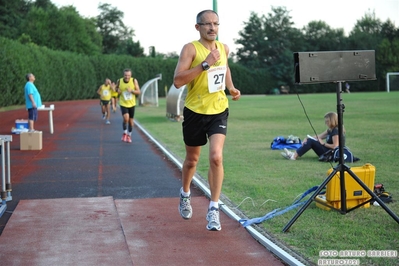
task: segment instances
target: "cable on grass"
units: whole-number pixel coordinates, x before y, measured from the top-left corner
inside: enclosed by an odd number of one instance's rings
[[[253,208],[254,207],[256,207],[256,205],[251,197],[247,197],[243,199],[235,208],[236,209],[238,209],[240,205],[242,205],[245,201],[249,199],[250,200],[251,200]],[[268,199],[262,203],[259,207],[260,207],[266,203],[266,202],[271,201],[277,202],[277,201],[270,199]]]

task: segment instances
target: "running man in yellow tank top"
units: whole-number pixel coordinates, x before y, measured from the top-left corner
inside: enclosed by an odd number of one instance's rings
[[[116,111],[116,109],[118,98],[118,94],[114,89],[111,94],[111,104],[112,110],[115,114]],[[116,85],[114,84],[113,84],[114,86]]]
[[[116,90],[119,95],[119,103],[121,111],[123,118],[123,126],[122,124],[123,130],[122,141],[130,143],[132,142],[131,138],[134,122],[134,118],[136,102],[136,97],[141,93],[138,81],[132,77],[132,73],[130,69],[125,69],[123,78],[118,80],[116,86]]]
[[[115,92],[115,84],[111,83],[111,79],[106,78],[104,84],[99,87],[97,91],[97,92],[100,96],[100,101],[101,109],[103,116],[103,120],[107,119],[106,120],[106,124],[110,124],[110,102],[112,93]]]
[[[219,214],[219,200],[224,176],[223,159],[223,148],[227,131],[228,107],[228,100],[224,90],[227,88],[234,101],[239,99],[241,95],[240,91],[236,89],[233,83],[227,59],[229,52],[228,46],[217,41],[217,37],[219,26],[219,18],[217,13],[211,10],[205,10],[197,14],[195,27],[200,35],[200,39],[187,44],[183,47],[174,73],[174,84],[177,89],[186,85],[187,93],[183,112],[184,120],[182,124],[183,134],[186,150],[186,155],[182,170],[182,187],[180,191],[180,202],[178,207],[180,215],[185,219],[190,219],[193,213],[191,205],[190,187],[192,179],[195,173],[201,150],[201,146],[205,145],[209,138],[209,165],[208,178],[211,194],[211,199],[206,217],[208,230],[215,231],[221,230]]]

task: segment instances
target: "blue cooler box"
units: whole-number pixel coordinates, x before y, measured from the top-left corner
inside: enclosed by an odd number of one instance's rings
[[[18,129],[27,129],[29,128],[28,121],[29,120],[15,120],[15,128]]]

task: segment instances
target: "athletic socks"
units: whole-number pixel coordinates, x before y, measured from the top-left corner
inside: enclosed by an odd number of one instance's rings
[[[210,201],[209,208],[209,210],[213,207],[217,209],[219,209],[219,205],[218,202]]]
[[[186,192],[184,192],[182,187],[181,186],[180,192],[183,197],[189,197],[191,193],[190,191]]]

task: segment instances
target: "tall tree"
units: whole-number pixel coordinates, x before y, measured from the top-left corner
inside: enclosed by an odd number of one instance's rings
[[[349,42],[349,50],[375,50],[376,58],[380,57],[379,56],[378,46],[380,45],[383,39],[382,30],[382,23],[380,19],[376,18],[375,12],[368,12],[360,19],[356,23],[348,38]],[[377,83],[378,90],[383,90],[385,86],[384,82],[385,78],[385,71],[382,67],[382,62],[378,60],[375,60],[375,67],[376,71]]]
[[[97,54],[97,50],[100,53],[102,53],[102,38],[101,34],[97,31],[97,23],[96,18],[92,17],[94,18],[85,18],[84,20],[85,24],[86,32],[87,37],[89,37],[91,41],[96,47],[95,49]]]
[[[37,7],[38,5],[31,8],[27,15],[22,27],[24,39],[30,39],[34,43],[41,46],[45,46],[51,49],[67,51],[90,55],[101,53],[101,38],[99,33],[96,33],[96,27],[93,21],[89,19],[82,18],[73,6],[68,6],[58,9],[55,5],[46,4],[46,0],[42,0],[42,6]]]
[[[20,26],[24,19],[24,17],[28,11],[29,7],[27,1],[23,0],[16,0],[12,1],[8,0],[0,0],[0,35],[7,38],[14,39],[18,38],[19,34],[19,30]]]
[[[389,19],[381,25],[381,33],[383,37],[383,38],[387,38],[389,41],[393,41],[395,39],[399,38],[399,28],[396,28],[393,22]]]
[[[102,37],[103,41],[103,53],[108,54],[116,53],[121,54],[129,54],[135,56],[143,56],[144,49],[140,47],[140,44],[133,41],[134,34],[134,30],[126,26],[123,21],[124,13],[116,8],[111,6],[110,4],[99,4],[98,8],[101,12],[97,17],[97,26]]]
[[[239,47],[236,54],[237,60],[242,64],[248,67],[257,68],[262,68],[262,57],[261,59],[263,49],[266,45],[265,40],[266,36],[265,32],[264,23],[265,17],[262,15],[260,18],[255,12],[251,12],[248,22],[244,22],[244,29],[238,33],[241,38],[237,39],[235,43],[243,46]]]
[[[34,43],[41,46],[46,46],[52,49],[51,45],[50,28],[51,28],[50,24],[51,18],[50,20],[50,15],[52,11],[46,11],[42,8],[33,6],[29,11],[26,16],[24,21],[21,26],[21,34],[28,37]]]
[[[397,72],[399,64],[399,28],[395,28],[394,24],[389,19],[382,24],[381,31],[382,40],[377,47],[376,62],[378,62],[379,68],[384,71],[380,72],[382,76],[383,81],[386,82],[386,74],[389,72]],[[399,85],[399,79],[396,77],[396,84]]]
[[[301,48],[302,40],[302,34],[298,29],[294,28],[291,16],[285,7],[272,7],[272,12],[267,15],[259,17],[256,13],[252,12],[249,21],[245,25],[244,30],[238,33],[242,37],[235,42],[239,44],[243,46],[238,48],[236,56],[239,63],[252,68],[267,68],[277,81],[278,85],[289,85],[293,83],[293,52]]]
[[[33,5],[36,7],[45,9],[45,10],[57,7],[50,1],[52,0],[36,0]]]
[[[365,49],[363,50],[370,49],[376,49],[378,45],[382,40],[382,36],[381,34],[382,28],[382,24],[381,20],[377,18],[374,12],[370,13],[370,12],[365,14],[362,18],[357,21],[353,29],[350,33],[349,37],[350,49]]]
[[[346,38],[344,35],[344,29],[333,29],[323,21],[311,21],[302,29],[304,35],[305,45],[304,49],[310,51],[331,51],[344,50],[346,46]]]

